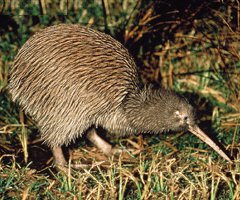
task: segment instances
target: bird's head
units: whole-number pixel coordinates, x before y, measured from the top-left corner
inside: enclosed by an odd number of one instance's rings
[[[139,112],[144,119],[142,124],[146,130],[149,130],[154,133],[172,131],[181,131],[188,130],[189,126],[193,126],[195,123],[195,113],[193,108],[185,98],[179,95],[172,91],[162,89],[156,90],[149,88],[140,98],[141,102],[136,110]]]
[[[218,144],[214,142],[211,138],[200,129],[196,123],[195,117],[195,113],[193,108],[185,98],[171,91],[161,89],[159,90],[154,90],[150,88],[146,88],[140,95],[141,96],[136,96],[129,101],[128,109],[129,113],[129,118],[132,119],[131,123],[137,130],[145,132],[151,132],[155,133],[173,131],[181,131],[188,130],[210,146],[223,157],[230,162],[232,162],[231,160],[224,152],[219,146]]]
[[[232,161],[226,153],[222,150],[218,144],[214,142],[211,138],[200,129],[196,122],[195,113],[194,109],[185,98],[177,95],[173,93],[168,93],[168,95],[166,95],[168,100],[165,104],[167,112],[169,115],[168,117],[171,124],[169,124],[169,129],[172,130],[176,131],[183,130],[187,130],[189,131],[199,138],[211,147],[220,155],[231,163],[232,163]]]
[[[190,126],[194,126],[196,124],[195,119],[195,112],[193,108],[186,99],[180,96],[176,96],[176,94],[169,94],[172,95],[172,99],[170,96],[168,99],[169,100],[165,102],[166,110],[166,115],[168,119],[169,122],[167,123],[169,127],[169,130],[177,131],[184,130],[188,130]]]

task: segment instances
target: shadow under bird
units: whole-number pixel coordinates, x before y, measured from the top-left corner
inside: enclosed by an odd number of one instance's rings
[[[124,46],[108,35],[84,26],[60,24],[44,29],[32,36],[20,49],[15,59],[10,75],[9,90],[12,95],[13,100],[18,102],[21,106],[36,122],[40,130],[43,141],[51,147],[56,165],[60,167],[65,165],[66,161],[61,148],[62,144],[68,145],[71,141],[84,135],[107,155],[114,154],[117,150],[99,136],[96,131],[96,127],[102,127],[111,133],[112,137],[123,137],[138,133],[158,133],[170,131],[188,130],[210,146],[225,159],[232,163],[231,159],[225,154],[223,150],[198,127],[195,121],[193,108],[186,99],[171,91],[161,89],[155,89],[141,84],[134,61]]]

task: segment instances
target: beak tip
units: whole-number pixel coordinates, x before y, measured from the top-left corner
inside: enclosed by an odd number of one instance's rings
[[[195,125],[196,124],[192,125],[189,125],[188,130],[192,133],[198,137],[204,142],[208,144],[210,146],[220,155],[230,163],[233,164],[233,161],[232,160],[220,147],[208,136],[197,126],[199,125]]]

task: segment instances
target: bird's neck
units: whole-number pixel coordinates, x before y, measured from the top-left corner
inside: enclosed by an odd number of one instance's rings
[[[164,121],[164,117],[163,119],[159,119],[159,116],[156,116],[157,112],[155,112],[156,99],[155,95],[154,90],[148,87],[145,87],[140,90],[130,94],[129,95],[126,101],[125,106],[126,117],[129,122],[129,124],[139,132],[156,132],[154,133],[166,131],[164,130],[166,129],[165,124],[168,123]],[[162,91],[157,91],[160,92]]]

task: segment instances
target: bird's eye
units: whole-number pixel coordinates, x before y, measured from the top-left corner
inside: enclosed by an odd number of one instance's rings
[[[186,115],[184,118],[184,121],[187,121],[188,119],[188,117]]]

